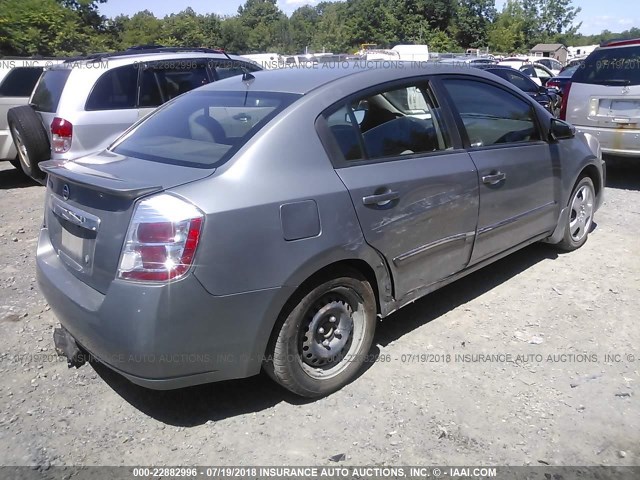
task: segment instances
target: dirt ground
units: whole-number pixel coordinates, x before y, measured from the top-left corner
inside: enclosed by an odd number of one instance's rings
[[[344,453],[343,465],[640,465],[640,168],[610,170],[605,205],[596,215],[597,226],[583,249],[564,255],[545,245],[534,245],[406,307],[378,325],[375,341],[380,357],[346,388],[324,399],[309,402],[290,395],[264,376],[167,392],[149,391],[134,385],[99,365],[87,365],[75,371],[54,356],[52,332],[57,322],[39,291],[35,279],[35,247],[42,215],[44,188],[24,180],[7,164],[0,167],[0,465],[148,465],[335,465],[328,458]]]

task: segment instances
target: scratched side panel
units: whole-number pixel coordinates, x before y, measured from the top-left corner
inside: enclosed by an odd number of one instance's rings
[[[478,217],[478,187],[477,172],[467,152],[448,152],[440,155],[403,159],[339,169],[338,174],[349,190],[366,241],[385,256],[393,274],[396,293],[396,298],[400,299],[413,290],[437,281],[463,269],[469,263]],[[385,205],[364,205],[362,198],[386,189],[398,192],[400,198]]]

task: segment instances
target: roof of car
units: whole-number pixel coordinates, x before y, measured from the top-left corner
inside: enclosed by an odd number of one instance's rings
[[[362,88],[384,82],[419,76],[438,74],[458,74],[462,73],[489,78],[494,77],[474,67],[458,65],[440,65],[436,63],[391,61],[355,61],[348,64],[344,62],[312,65],[307,67],[286,68],[253,72],[250,79],[238,76],[214,82],[200,88],[199,90],[222,90],[243,91],[249,88],[260,91],[290,93],[304,95],[318,88],[331,84],[347,77],[358,76],[361,80]]]
[[[65,60],[63,64],[56,66],[61,69],[67,68],[71,65],[78,64],[86,65],[100,63],[113,64],[117,66],[131,63],[132,58],[139,62],[158,60],[164,60],[178,58],[217,58],[237,60],[243,60],[248,63],[250,61],[239,56],[225,53],[224,51],[204,48],[170,48],[160,47],[158,48],[133,48],[118,52],[114,52],[98,53],[70,58]]]
[[[640,38],[633,39],[617,39],[606,41],[601,43],[600,48],[614,47],[627,46],[640,45]]]

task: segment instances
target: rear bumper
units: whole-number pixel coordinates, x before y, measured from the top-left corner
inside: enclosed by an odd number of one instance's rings
[[[628,157],[637,157],[640,162],[640,129],[622,128],[612,128],[598,127],[576,126],[577,131],[590,134],[597,138],[600,143],[603,154]]]
[[[280,309],[294,289],[276,288],[220,297],[210,295],[192,274],[171,284],[155,285],[114,280],[105,295],[96,291],[72,275],[60,261],[49,240],[47,229],[43,228],[40,235],[37,256],[37,273],[39,285],[52,310],[62,325],[84,349],[104,364],[123,375],[136,384],[155,389],[172,389],[210,382],[251,376],[259,372],[268,339]]]

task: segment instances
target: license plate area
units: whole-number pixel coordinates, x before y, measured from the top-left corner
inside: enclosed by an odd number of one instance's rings
[[[80,272],[90,273],[93,266],[96,233],[73,224],[63,219],[60,219],[61,230],[60,245],[58,252],[60,258],[71,267]]]
[[[92,214],[71,206],[55,198],[51,197],[50,207],[54,221],[50,222],[49,229],[51,241],[58,254],[59,258],[68,266],[76,271],[90,275],[93,269],[96,240],[100,219]]]
[[[598,115],[603,117],[624,119],[630,123],[635,123],[634,120],[640,119],[640,99],[600,99],[599,102]]]

